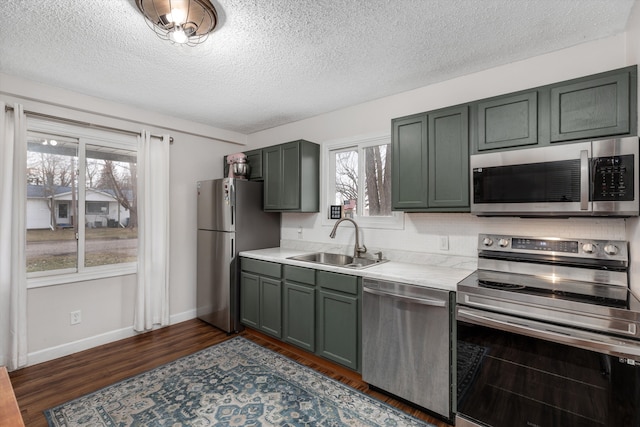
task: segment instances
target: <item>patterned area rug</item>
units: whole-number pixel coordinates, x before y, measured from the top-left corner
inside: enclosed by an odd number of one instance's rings
[[[433,426],[274,352],[241,337],[236,337],[227,341],[46,411],[45,415],[50,426],[62,427],[83,426],[91,427],[158,426],[176,427],[181,426],[253,426]]]

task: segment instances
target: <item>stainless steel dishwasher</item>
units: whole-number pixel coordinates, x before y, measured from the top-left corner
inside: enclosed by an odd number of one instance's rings
[[[450,292],[426,287],[364,278],[363,283],[362,332],[363,337],[362,350],[362,379],[370,385],[406,400],[435,413],[450,421],[452,420],[452,322],[450,310],[451,299]]]

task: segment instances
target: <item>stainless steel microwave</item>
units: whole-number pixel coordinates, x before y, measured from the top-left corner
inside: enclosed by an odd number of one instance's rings
[[[481,216],[612,216],[637,216],[639,212],[638,180],[639,144],[638,136],[535,148],[477,154],[470,157],[471,178],[471,213]]]

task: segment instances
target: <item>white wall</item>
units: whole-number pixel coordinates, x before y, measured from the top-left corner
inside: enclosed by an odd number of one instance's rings
[[[156,134],[170,133],[175,142],[171,147],[171,171],[170,175],[171,215],[170,313],[172,323],[195,317],[196,269],[196,181],[222,176],[222,155],[239,151],[244,146],[222,142],[218,139],[246,142],[246,135],[176,119],[35,83],[11,76],[0,74],[0,98],[9,104],[19,100],[29,110],[117,128],[138,131],[145,128]],[[29,364],[34,364],[132,335],[134,294],[136,275],[129,275],[112,278],[29,289],[28,294],[28,342]],[[70,326],[70,311],[82,310],[82,323]],[[213,139],[193,135],[196,131]]]
[[[498,67],[315,117],[249,135],[248,144],[253,147],[267,146],[301,138],[322,144],[327,142],[356,136],[390,132],[390,122],[392,118],[426,111],[615,69],[635,63],[626,56],[626,39],[624,34]],[[427,252],[443,255],[475,256],[478,232],[501,232],[510,234],[625,239],[625,220],[604,218],[598,219],[549,219],[479,218],[464,213],[444,214],[405,214],[405,230],[363,230],[364,242],[371,252],[381,249]],[[282,243],[299,247],[302,241],[332,245],[354,245],[354,234],[351,227],[340,228],[334,241],[329,238],[329,226],[321,224],[321,214],[283,214]],[[439,251],[439,236],[449,236],[449,251]],[[297,231],[302,227],[302,240]],[[322,206],[320,211],[327,212],[326,206]],[[346,252],[350,248],[339,247]]]

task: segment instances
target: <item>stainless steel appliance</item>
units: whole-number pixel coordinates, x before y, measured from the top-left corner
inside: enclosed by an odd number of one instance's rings
[[[452,418],[451,386],[452,382],[451,356],[452,342],[450,333],[452,322],[450,309],[453,297],[453,292],[418,286],[365,278],[363,282],[362,333],[362,379],[371,385],[422,407],[451,422]]]
[[[640,302],[630,290],[628,284],[629,255],[627,242],[584,239],[540,238],[481,234],[478,243],[478,270],[458,284],[456,300],[457,338],[457,404],[456,427],[489,426],[494,427],[545,426],[640,426]]]
[[[547,216],[560,216],[636,216],[639,212],[638,179],[639,145],[637,136],[624,138],[558,145],[547,147],[477,154],[470,157],[472,193],[471,212],[477,215]]]
[[[280,213],[263,213],[263,183],[227,178],[214,180],[202,181],[197,182],[198,195],[197,203],[197,317],[229,333],[240,330],[239,315],[239,261],[237,256],[240,251],[280,246]]]

